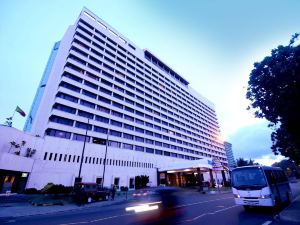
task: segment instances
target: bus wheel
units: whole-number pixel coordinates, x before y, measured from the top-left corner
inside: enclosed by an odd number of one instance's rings
[[[251,210],[250,209],[250,206],[248,205],[243,205],[244,209],[247,211]]]

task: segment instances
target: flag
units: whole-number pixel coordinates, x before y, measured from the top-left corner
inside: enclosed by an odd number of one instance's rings
[[[17,106],[15,110],[17,112],[22,116],[25,117],[26,115],[24,111],[19,107]]]

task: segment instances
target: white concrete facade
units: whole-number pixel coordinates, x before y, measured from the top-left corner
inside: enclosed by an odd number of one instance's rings
[[[157,186],[157,169],[165,166],[172,162],[196,160],[208,158],[215,158],[221,161],[223,165],[228,165],[223,143],[219,141],[220,131],[213,104],[189,87],[189,83],[184,78],[155,56],[148,50],[141,49],[87,9],[83,8],[75,24],[69,27],[61,41],[55,44],[24,128],[30,134],[22,134],[16,131],[16,135],[20,135],[29,140],[33,139],[38,143],[42,143],[35,156],[27,187],[41,188],[48,182],[59,183],[69,186],[73,184],[78,174],[80,159],[86,133],[87,140],[82,171],[82,181],[95,182],[97,177],[102,177],[103,169],[103,162],[107,138],[108,144],[107,162],[104,185],[109,186],[113,183],[115,178],[120,178],[119,186],[129,186],[129,179],[139,175],[148,175],[152,186]]]

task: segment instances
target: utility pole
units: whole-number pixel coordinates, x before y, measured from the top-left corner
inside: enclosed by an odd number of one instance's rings
[[[103,166],[103,170],[102,183],[101,187],[102,186],[103,189],[104,185],[105,171],[106,167],[107,159],[108,142],[108,138],[109,132],[108,134],[109,130],[108,129],[107,134],[106,143],[105,154],[105,155],[103,163],[104,168]]]
[[[78,179],[77,181],[80,180],[79,182],[81,182],[81,175],[82,166],[84,158],[85,147],[87,138],[87,134],[90,123],[89,125],[89,120],[88,118],[88,123],[87,125],[85,134],[83,147],[82,152],[80,164],[79,171],[77,179]],[[76,181],[76,180],[75,178],[75,183]]]

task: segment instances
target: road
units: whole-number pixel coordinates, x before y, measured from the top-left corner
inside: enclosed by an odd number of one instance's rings
[[[278,212],[267,208],[260,208],[246,212],[243,207],[235,205],[232,194],[231,193],[211,194],[203,194],[193,191],[184,191],[182,194],[182,201],[179,207],[183,212],[183,217],[175,224],[182,225],[197,225],[201,224],[208,225],[237,225],[241,224],[246,225],[263,225],[271,224],[274,217]],[[134,215],[125,211],[126,203],[116,203],[109,206],[82,208],[76,210],[51,214],[10,219],[3,222],[6,224],[20,225],[18,224],[35,225],[47,224],[52,225],[80,225],[84,224],[91,225],[131,225],[135,220]],[[300,185],[292,184],[293,191],[295,196],[300,194]]]

